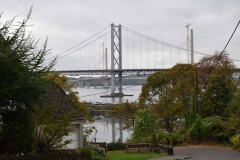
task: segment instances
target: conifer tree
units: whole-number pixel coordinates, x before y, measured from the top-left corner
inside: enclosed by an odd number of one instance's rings
[[[34,140],[33,142],[34,121],[32,115],[34,111],[34,104],[38,101],[44,90],[47,83],[46,76],[49,70],[53,67],[55,60],[44,66],[43,64],[45,56],[49,53],[47,46],[47,39],[40,50],[37,48],[38,42],[31,34],[26,35],[26,31],[27,23],[31,15],[32,9],[31,7],[26,19],[20,22],[18,26],[14,25],[15,18],[4,23],[1,22],[1,15],[0,18],[0,87],[0,122],[0,154],[11,154],[32,152]]]

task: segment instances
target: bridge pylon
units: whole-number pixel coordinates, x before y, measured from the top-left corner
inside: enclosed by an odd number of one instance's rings
[[[121,25],[116,26],[112,22],[111,27],[111,92],[110,96],[113,97],[123,97],[124,95],[122,92],[122,40]],[[114,92],[118,89],[118,93]],[[115,76],[119,76],[118,77],[116,80]]]

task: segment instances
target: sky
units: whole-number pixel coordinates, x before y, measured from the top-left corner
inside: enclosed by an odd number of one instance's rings
[[[33,6],[32,16],[28,24],[34,26],[28,28],[36,38],[40,39],[40,45],[48,36],[48,47],[54,56],[78,44],[96,33],[112,23],[119,24],[153,38],[158,40],[178,46],[183,44],[187,37],[186,23],[192,23],[189,29],[193,29],[194,35],[194,50],[208,54],[212,54],[217,50],[222,51],[228,41],[240,19],[240,0],[151,0],[20,0],[0,0],[0,13],[3,12],[1,21],[5,21],[17,16],[15,21],[22,21],[26,16],[31,6]],[[240,28],[239,26],[226,49],[231,59],[240,60]],[[240,68],[240,62],[235,61],[236,66]],[[180,46],[185,48],[187,46]]]

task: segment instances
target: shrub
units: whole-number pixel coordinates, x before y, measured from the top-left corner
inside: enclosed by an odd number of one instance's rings
[[[154,133],[151,138],[151,146],[156,147],[159,145],[159,141],[158,141],[155,133]]]
[[[80,149],[83,156],[88,159],[91,160],[92,160],[93,154],[93,152],[91,148],[89,147],[84,147]]]
[[[157,133],[157,138],[159,142],[159,143],[167,145],[177,145],[183,143],[185,139],[184,136],[184,135],[177,133],[170,132],[168,133],[161,132]]]
[[[235,149],[240,149],[240,134],[237,134],[230,139],[230,140],[232,144]]]
[[[223,118],[217,116],[215,117],[209,117],[204,119],[210,123],[210,138],[214,140],[218,143],[226,142],[229,143],[230,137],[231,137],[236,133],[236,129],[230,122]]]
[[[188,135],[191,139],[192,140],[197,141],[201,141],[206,138],[209,137],[210,133],[210,123],[208,121],[204,120],[203,121],[200,117],[198,118],[197,118],[195,122],[194,122],[190,128],[187,133]]]
[[[149,134],[148,136],[142,137],[137,137],[139,138],[135,137],[129,140],[130,143],[151,143],[151,138],[152,138]]]
[[[137,116],[135,126],[134,131],[132,135],[133,139],[139,141],[141,141],[144,140],[147,136],[150,143],[151,139],[151,135],[156,132],[157,128],[158,129],[156,121],[156,119],[155,115],[152,114],[149,109],[143,109],[145,110],[140,110],[137,112]]]
[[[188,131],[188,135],[191,139],[191,140],[199,142],[204,141],[220,143],[229,143],[230,137],[231,137],[236,133],[236,129],[231,123],[231,122],[226,119],[216,116],[214,117],[208,117],[204,119],[198,118],[192,125]]]
[[[89,144],[85,147],[80,149],[82,153],[82,155],[86,157],[87,159],[92,160],[105,160],[106,158],[106,154],[104,149],[98,146],[98,145]]]
[[[108,151],[121,150],[126,150],[126,144],[123,143],[119,141],[117,142],[112,142],[107,144],[107,149]]]

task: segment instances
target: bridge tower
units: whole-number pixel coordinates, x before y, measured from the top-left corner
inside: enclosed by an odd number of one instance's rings
[[[121,97],[125,95],[122,92],[122,40],[121,25],[116,26],[112,22],[111,27],[111,92],[110,96],[115,97]],[[117,93],[115,93],[115,91],[117,88],[119,92]],[[115,76],[118,76],[117,80],[116,78],[115,80]]]

